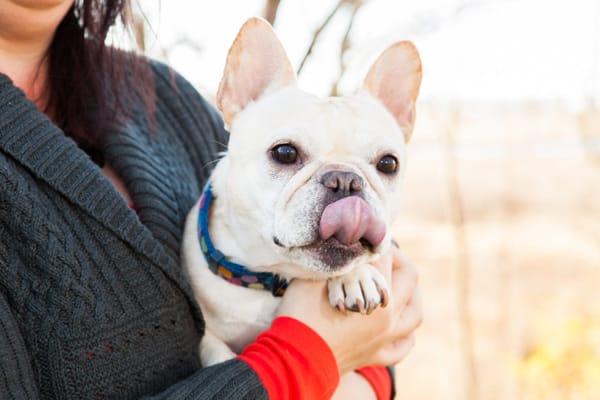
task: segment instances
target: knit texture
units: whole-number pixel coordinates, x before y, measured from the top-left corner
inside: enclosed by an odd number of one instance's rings
[[[227,139],[221,119],[187,82],[163,66],[154,64],[157,99],[153,133],[144,111],[137,111],[129,123],[114,132],[108,132],[104,142],[105,159],[124,181],[138,210],[135,214],[87,155],[82,151],[27,100],[8,78],[0,74],[0,399],[128,399],[152,396],[157,399],[266,399],[266,393],[255,373],[243,361],[235,360],[202,370],[196,348],[205,327],[180,266],[180,243],[186,214],[198,199],[219,151],[224,150]]]

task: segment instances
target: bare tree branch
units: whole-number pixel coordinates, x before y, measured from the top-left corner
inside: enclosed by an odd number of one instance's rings
[[[263,16],[273,27],[274,25],[277,17],[277,13],[280,5],[280,0],[267,0],[263,11]]]
[[[330,92],[330,96],[337,96],[339,93],[339,86],[341,80],[345,74],[348,64],[346,58],[346,53],[350,47],[350,36],[353,26],[355,18],[359,10],[364,4],[364,0],[357,0],[353,2],[353,6],[351,15],[341,44],[339,61],[340,65],[340,71],[338,77],[334,83]]]
[[[339,0],[334,8],[327,16],[315,32],[312,39],[310,44],[298,68],[297,73],[300,74],[307,60],[311,54],[314,47],[321,34],[341,7],[350,0]]]

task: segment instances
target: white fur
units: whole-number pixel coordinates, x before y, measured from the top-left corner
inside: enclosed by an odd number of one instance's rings
[[[330,301],[335,307],[342,299],[345,308],[369,312],[381,302],[381,290],[387,290],[387,285],[378,272],[370,265],[389,242],[389,234],[374,254],[367,253],[338,271],[327,271],[309,254],[300,250],[287,250],[274,245],[272,238],[276,233],[286,245],[298,246],[315,240],[319,215],[314,214],[323,189],[317,178],[322,170],[333,164],[352,169],[366,180],[365,199],[384,220],[389,221],[396,215],[400,192],[399,188],[405,162],[405,147],[402,131],[381,105],[366,93],[344,98],[321,99],[289,87],[248,106],[234,121],[228,152],[217,165],[211,177],[215,198],[210,217],[210,232],[215,246],[234,261],[247,266],[252,270],[273,272],[288,278],[325,279],[340,276],[330,282]],[[197,299],[203,311],[209,336],[202,342],[201,353],[203,365],[210,365],[224,360],[239,352],[270,324],[280,301],[268,292],[232,285],[209,270],[199,248],[197,233],[198,204],[190,212],[186,225],[183,243],[184,264]],[[296,174],[274,172],[267,150],[282,137],[310,150],[312,156]],[[373,160],[381,151],[394,152],[400,160],[402,171],[394,178],[383,177],[374,169]]]
[[[369,314],[382,303],[386,305],[389,294],[387,282],[381,273],[371,265],[367,264],[362,264],[357,266],[350,272],[338,277],[331,278],[328,283],[328,289],[329,301],[331,305],[337,307],[340,311],[351,310]]]
[[[243,288],[229,283],[222,278],[214,274],[208,267],[200,249],[198,238],[197,227],[199,204],[196,204],[188,215],[183,240],[183,262],[196,298],[201,307],[206,325],[205,339],[203,339],[204,348],[200,351],[203,365],[211,365],[222,360],[219,354],[223,352],[216,349],[215,354],[210,354],[211,348],[219,345],[219,341],[226,343],[233,352],[238,353],[262,331],[268,327],[280,302],[280,298],[276,298],[266,291]]]

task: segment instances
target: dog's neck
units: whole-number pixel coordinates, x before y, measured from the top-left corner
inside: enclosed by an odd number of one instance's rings
[[[268,290],[275,296],[283,296],[288,283],[287,280],[276,274],[265,272],[256,272],[239,263],[233,261],[216,247],[209,229],[210,215],[214,199],[213,189],[209,183],[205,188],[199,203],[197,232],[199,245],[210,270],[215,274],[232,283],[239,286],[255,289]]]
[[[222,206],[220,206],[218,200],[213,206],[210,215],[210,221],[209,228],[211,237],[216,248],[217,248],[230,259],[235,262],[247,266],[247,269],[254,270],[252,263],[248,261],[247,254],[253,254],[249,252],[249,248],[258,244],[250,242],[256,242],[256,238],[253,238],[248,235],[243,235],[242,229],[234,229],[226,217]]]
[[[256,226],[248,224],[248,222],[234,213],[230,212],[227,205],[228,201],[225,195],[214,194],[216,195],[211,207],[209,221],[209,229],[211,238],[214,245],[220,251],[231,261],[245,266],[248,270],[256,272],[273,272],[273,255],[268,248],[268,244],[263,241],[260,235],[248,234],[248,232],[256,232]]]
[[[215,197],[209,213],[209,231],[213,246],[234,263],[243,265],[247,270],[258,273],[265,272],[278,275],[282,279],[290,281],[295,278],[310,279],[324,278],[328,276],[321,276],[313,271],[298,266],[293,261],[278,253],[272,248],[273,244],[265,241],[263,237],[257,233],[257,224],[241,215],[232,212],[224,190],[214,192]]]

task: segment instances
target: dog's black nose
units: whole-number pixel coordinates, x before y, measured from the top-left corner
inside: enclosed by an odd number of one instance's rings
[[[320,181],[322,185],[338,195],[335,197],[344,197],[359,194],[363,189],[365,184],[363,179],[360,176],[353,172],[345,171],[334,171],[336,170],[327,172],[322,176]]]

